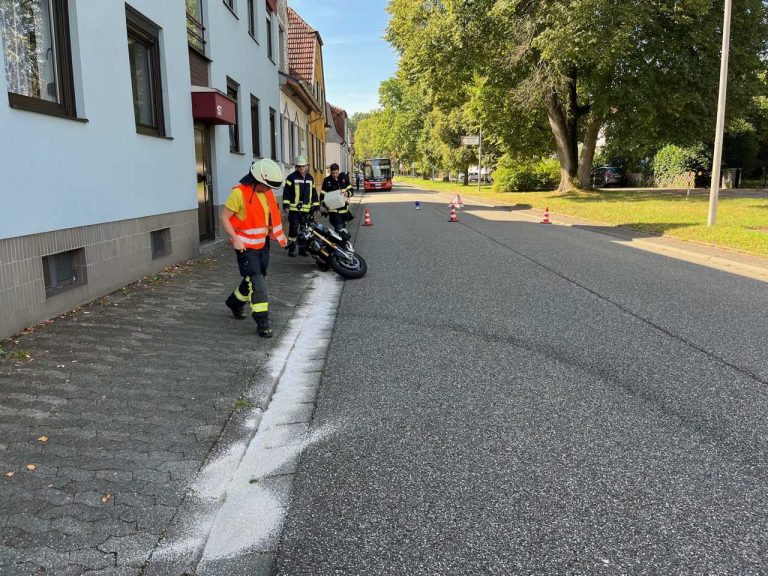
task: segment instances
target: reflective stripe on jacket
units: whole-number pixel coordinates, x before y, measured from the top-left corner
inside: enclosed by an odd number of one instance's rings
[[[270,226],[264,208],[260,200],[254,197],[257,193],[253,187],[241,184],[235,187],[240,190],[246,210],[246,220],[240,220],[235,213],[229,218],[238,238],[248,249],[262,249],[265,245]],[[280,211],[273,193],[271,190],[265,193],[269,208],[271,223],[271,229],[270,238],[274,239],[284,248],[288,243],[283,230]]]
[[[303,179],[297,170],[287,177],[284,187],[283,194],[283,207],[294,211],[309,212],[312,207],[316,207],[320,204],[313,177],[308,172]],[[301,209],[297,208],[300,202],[302,205]]]

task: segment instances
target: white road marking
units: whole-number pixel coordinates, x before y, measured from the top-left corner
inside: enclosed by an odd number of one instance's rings
[[[335,321],[342,284],[334,274],[318,274],[309,287],[307,300],[297,309],[289,329],[273,352],[265,370],[265,375],[278,381],[266,411],[252,409],[245,419],[243,426],[244,431],[258,429],[254,437],[234,444],[219,457],[207,464],[195,479],[189,498],[191,508],[199,511],[192,522],[182,528],[183,536],[163,543],[154,556],[159,559],[190,557],[203,549],[198,570],[204,570],[206,564],[252,552],[269,552],[275,549],[287,513],[293,469],[304,448],[338,430],[339,426],[326,427],[309,433],[310,419]]]

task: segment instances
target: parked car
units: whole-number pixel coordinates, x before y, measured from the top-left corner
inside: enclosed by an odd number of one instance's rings
[[[598,187],[608,187],[613,185],[622,186],[626,184],[626,176],[623,170],[617,167],[607,166],[604,166],[593,169],[591,176],[592,185]]]

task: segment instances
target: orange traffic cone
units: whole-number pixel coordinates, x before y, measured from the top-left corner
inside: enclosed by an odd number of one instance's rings
[[[451,204],[451,210],[449,222],[458,222],[457,210],[455,204]]]
[[[364,217],[363,226],[373,226],[373,224],[371,220],[370,212],[368,208],[366,208],[365,211]]]
[[[548,207],[545,207],[544,217],[542,221],[539,223],[546,224],[551,224],[550,218],[549,215],[549,211]]]

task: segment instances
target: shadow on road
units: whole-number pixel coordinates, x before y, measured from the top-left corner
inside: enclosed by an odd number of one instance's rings
[[[626,238],[642,238],[651,236],[660,237],[665,235],[665,233],[671,230],[692,227],[696,224],[678,223],[630,223],[632,222],[619,225],[573,225],[573,228],[580,229],[584,229],[596,232],[613,235],[619,235]]]

